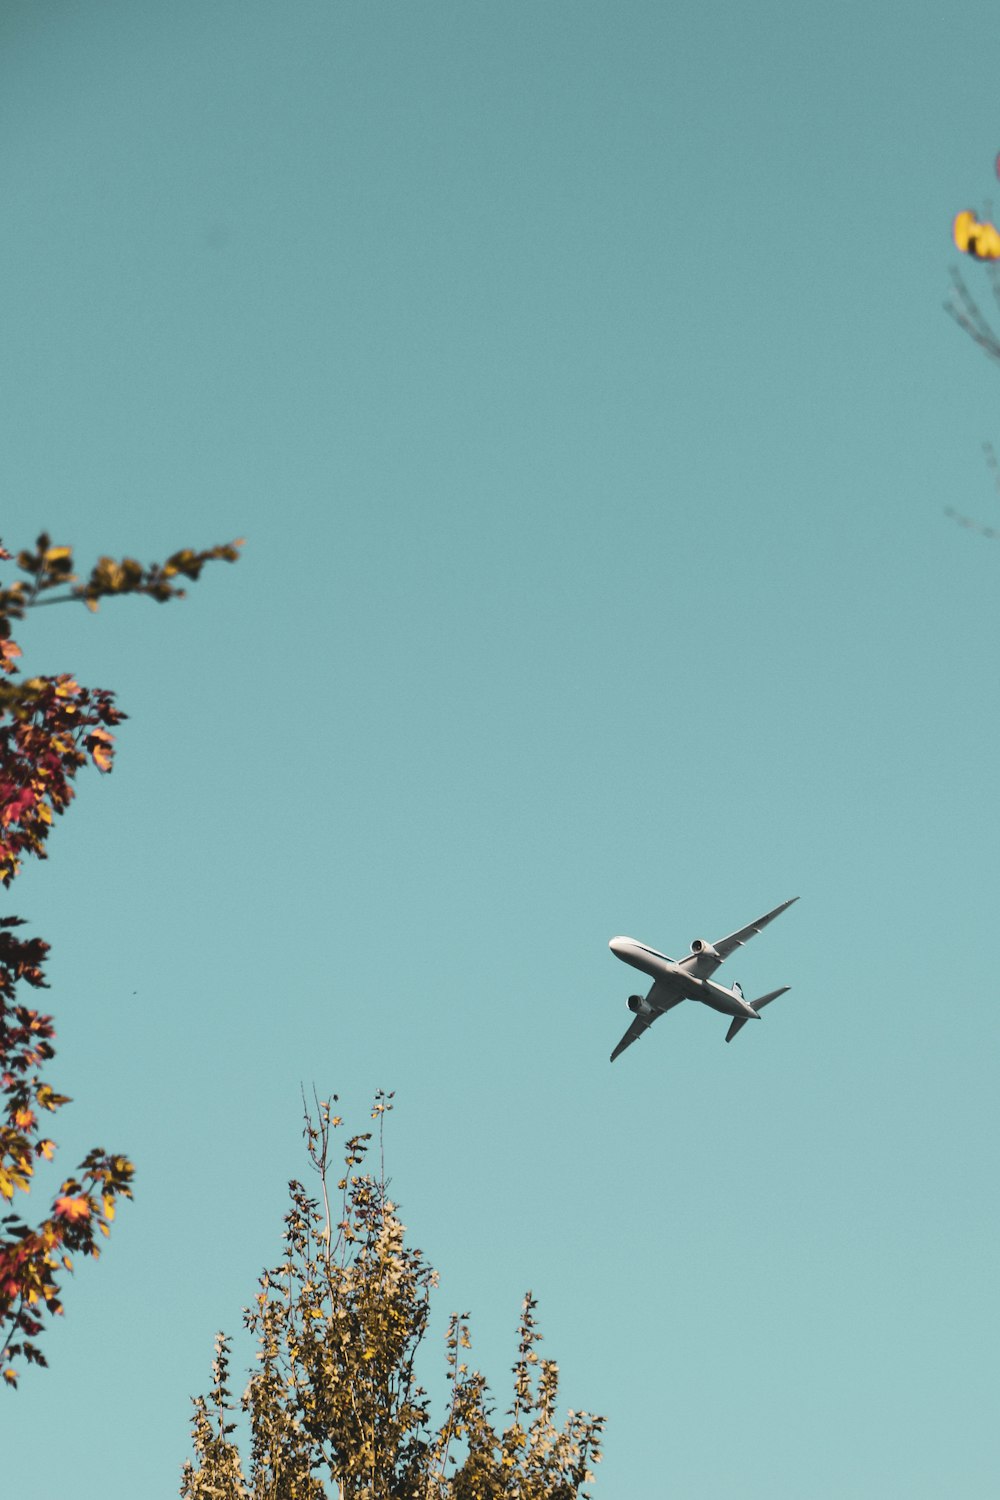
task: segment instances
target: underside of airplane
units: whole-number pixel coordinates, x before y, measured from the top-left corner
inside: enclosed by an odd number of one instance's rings
[[[711,978],[723,961],[798,899],[793,897],[756,921],[713,944],[702,939],[694,939],[688,956],[677,961],[631,938],[615,937],[608,944],[616,957],[649,976],[654,981],[645,996],[637,994],[629,996],[627,1003],[635,1018],[611,1055],[612,1062],[661,1016],[684,1000],[694,1000],[732,1018],[725,1039],[730,1042],[749,1019],[760,1019],[760,1010],[790,989],[787,985],[771,991],[753,1001],[747,1001],[738,983],[729,988]]]

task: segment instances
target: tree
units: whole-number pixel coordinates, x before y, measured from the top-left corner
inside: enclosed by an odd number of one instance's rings
[[[76,600],[95,612],[102,597],[137,593],[161,602],[184,595],[178,579],[197,579],[207,560],[237,560],[239,541],[199,552],[187,548],[146,569],[133,559],[101,558],[83,583],[74,574],[71,548],[56,546],[42,533],[33,551],[22,551],[15,558],[0,544],[0,562],[13,562],[25,577],[0,590],[0,882],[9,887],[27,854],[43,859],[55,816],[64,813],[72,800],[76,773],[91,760],[103,773],[112,770],[114,746],[111,729],[125,718],[109,691],[81,687],[70,674],[22,678],[16,665],[21,654],[11,629],[33,607]],[[43,1326],[42,1315],[62,1313],[58,1277],[72,1268],[75,1254],[99,1257],[98,1235],[108,1236],[119,1198],[130,1198],[134,1167],[125,1156],[94,1148],[62,1183],[48,1213],[32,1228],[15,1211],[0,1217],[0,1365],[6,1384],[17,1386],[17,1359],[45,1366],[46,1359],[35,1341]],[[9,1204],[17,1191],[30,1192],[36,1162],[54,1159],[55,1144],[43,1131],[40,1120],[71,1101],[40,1076],[44,1066],[54,1055],[52,1018],[20,1002],[18,985],[45,988],[44,963],[48,943],[16,934],[23,921],[10,915],[0,919],[0,1195]]]
[[[307,1152],[320,1181],[320,1199],[311,1198],[299,1181],[291,1181],[282,1263],[262,1275],[254,1306],[245,1312],[245,1324],[258,1338],[258,1365],[241,1400],[251,1428],[249,1481],[234,1439],[236,1408],[228,1386],[230,1339],[219,1334],[210,1395],[194,1399],[193,1461],[185,1462],[180,1495],[191,1500],[403,1500],[575,1500],[599,1459],[603,1418],[571,1410],[562,1429],[554,1425],[559,1369],[554,1361],[539,1358],[535,1300],[529,1291],[522,1306],[512,1402],[502,1432],[495,1426],[489,1387],[462,1357],[471,1346],[468,1314],[451,1315],[445,1339],[449,1400],[442,1426],[431,1430],[429,1393],[418,1384],[414,1361],[427,1327],[431,1290],[438,1278],[421,1250],[407,1247],[396,1204],[387,1196],[382,1129],[394,1096],[378,1093],[371,1113],[378,1120],[380,1165],[377,1175],[363,1169],[373,1134],[355,1134],[345,1142],[338,1222],[332,1221],[330,1136],[343,1122],[332,1110],[338,1096],[304,1111]]]

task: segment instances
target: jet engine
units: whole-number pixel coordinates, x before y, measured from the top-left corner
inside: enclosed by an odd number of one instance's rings
[[[696,937],[691,944],[691,949],[692,953],[711,958],[719,959],[720,957],[714,946],[710,942]]]
[[[634,1014],[648,1015],[652,1013],[653,1007],[649,1005],[644,997],[640,995],[630,995],[627,1000],[627,1006]]]

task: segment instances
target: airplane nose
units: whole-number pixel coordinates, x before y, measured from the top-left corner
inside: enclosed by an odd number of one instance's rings
[[[629,940],[621,936],[613,937],[609,942],[609,948],[614,955],[621,958]]]

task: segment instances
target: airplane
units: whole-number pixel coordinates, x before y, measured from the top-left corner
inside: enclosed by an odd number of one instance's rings
[[[761,1008],[788,991],[788,986],[774,990],[749,1003],[737,982],[730,989],[712,979],[714,972],[725,959],[794,903],[796,897],[783,903],[756,921],[713,944],[701,939],[692,941],[691,953],[677,962],[630,937],[614,937],[608,945],[616,957],[651,977],[654,983],[646,995],[631,995],[626,1002],[634,1015],[632,1023],[611,1054],[612,1062],[663,1014],[685,999],[696,1000],[732,1018],[725,1040],[729,1043],[749,1019],[759,1019]]]

